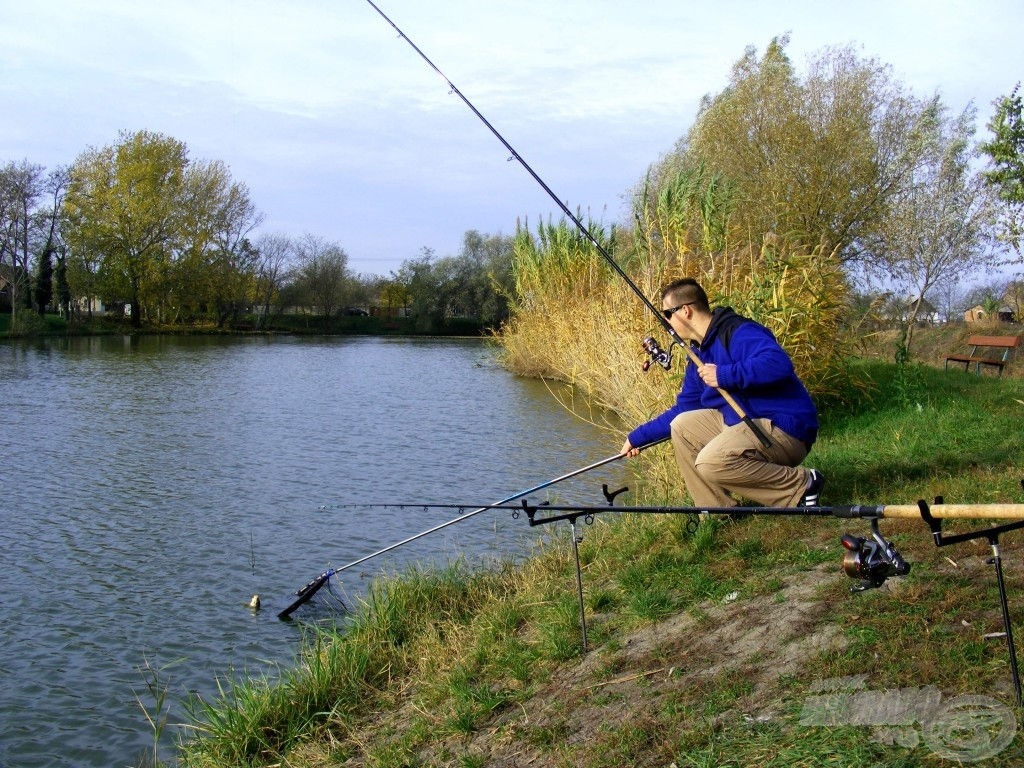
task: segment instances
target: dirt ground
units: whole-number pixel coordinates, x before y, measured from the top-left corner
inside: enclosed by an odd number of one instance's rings
[[[557,669],[532,698],[504,709],[471,736],[456,736],[417,755],[420,765],[465,765],[452,755],[473,755],[490,768],[551,768],[566,764],[564,755],[599,744],[609,724],[647,722],[671,700],[699,695],[730,674],[743,679],[748,693],[739,698],[728,716],[763,722],[777,715],[779,678],[799,674],[803,660],[843,648],[845,641],[839,628],[826,621],[830,603],[826,593],[846,590],[846,577],[832,563],[794,574],[774,595],[710,602],[631,633],[619,640],[613,650],[598,649]],[[409,703],[392,714],[390,728],[400,732],[411,715]],[[558,748],[538,743],[538,734],[551,734]],[[343,763],[348,766],[365,765],[360,758]],[[599,624],[600,616],[588,617],[588,623]]]
[[[521,742],[515,735],[527,726],[564,733],[566,745],[598,742],[600,729],[607,723],[626,723],[645,719],[662,708],[662,702],[683,691],[690,695],[726,672],[744,675],[753,690],[738,702],[744,718],[758,720],[771,719],[778,699],[777,680],[797,673],[803,660],[824,650],[840,649],[844,642],[836,626],[822,623],[829,601],[820,599],[823,585],[836,586],[843,578],[831,564],[801,574],[773,596],[701,606],[700,612],[680,614],[629,635],[619,651],[590,653],[578,666],[568,666],[552,677],[544,689],[519,711],[511,711],[469,746],[472,753],[491,752],[486,765],[498,768],[550,765],[544,753]],[[496,743],[490,734],[505,734]],[[608,669],[617,671],[609,678]]]

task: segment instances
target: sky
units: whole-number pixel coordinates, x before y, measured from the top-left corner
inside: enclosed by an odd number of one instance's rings
[[[342,246],[355,273],[387,275],[429,247],[438,257],[458,254],[465,231],[512,235],[518,226],[561,215],[553,200],[411,46],[364,0],[126,0],[0,0],[0,163],[28,161],[50,168],[73,163],[85,150],[116,144],[121,132],[155,131],[186,143],[191,159],[225,162],[265,218],[255,234],[314,235]],[[693,123],[701,96],[721,92],[735,63],[751,45],[761,54],[774,37],[789,34],[788,55],[801,75],[810,56],[828,47],[853,45],[860,55],[890,65],[894,78],[921,98],[938,93],[954,114],[974,103],[981,137],[995,100],[1024,78],[1024,4],[1018,0],[720,0],[716,3],[679,0],[376,0],[377,5],[465,96],[570,209],[608,225],[628,220],[630,194],[652,163],[670,151]]]

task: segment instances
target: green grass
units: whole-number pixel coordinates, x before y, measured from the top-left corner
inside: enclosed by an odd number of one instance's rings
[[[1003,470],[1020,458],[1019,427],[1014,424],[1024,413],[1024,380],[983,378],[975,375],[912,364],[902,368],[878,362],[861,364],[856,371],[874,385],[844,409],[825,413],[822,437],[805,463],[816,465],[828,474],[827,498],[858,503],[903,503],[944,494],[948,502],[982,502],[1019,498],[1019,478]]]
[[[716,617],[731,600],[784,609],[786,586],[822,572],[839,573],[840,533],[867,534],[865,522],[754,516],[738,521],[706,518],[692,531],[681,516],[605,515],[589,528],[580,547],[591,652],[582,654],[572,549],[557,535],[529,562],[485,572],[470,571],[458,564],[436,571],[415,570],[377,581],[343,634],[325,630],[310,637],[295,668],[284,670],[275,681],[241,679],[223,684],[218,700],[192,702],[194,736],[180,748],[180,766],[329,766],[487,765],[491,754],[524,753],[543,765],[591,768],[627,765],[728,766],[894,765],[917,768],[951,764],[923,745],[902,745],[862,727],[801,727],[800,708],[816,681],[868,674],[871,690],[888,691],[933,684],[946,695],[987,694],[1009,702],[1006,644],[982,638],[1000,627],[996,587],[985,541],[937,550],[923,523],[883,520],[882,529],[915,566],[894,588],[851,595],[834,581],[814,593],[817,608],[805,632],[832,628],[841,647],[807,652],[798,665],[767,687],[757,682],[757,660],[770,658],[771,637],[747,667],[730,668],[728,638],[712,650],[723,662],[704,675],[690,675],[701,662],[688,652],[688,642],[716,629]],[[851,389],[840,404],[825,407],[821,437],[808,461],[826,473],[825,503],[908,503],[942,494],[950,502],[1022,501],[1024,379],[983,377],[920,367],[860,362],[853,374],[867,386]],[[1018,616],[1024,579],[1020,534],[1005,536],[1002,542],[1013,609]],[[641,669],[628,662],[638,634],[678,617],[694,634],[684,638],[659,631]],[[1019,739],[984,765],[1015,766],[1024,756]],[[601,718],[608,708],[628,715]]]

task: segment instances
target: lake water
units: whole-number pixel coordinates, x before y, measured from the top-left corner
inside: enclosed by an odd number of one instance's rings
[[[494,502],[616,453],[620,440],[570,415],[541,383],[514,377],[496,364],[492,351],[476,340],[106,337],[0,345],[0,488],[0,543],[5,558],[0,578],[0,767],[138,765],[153,738],[138,702],[154,707],[143,669],[156,669],[169,694],[171,723],[185,719],[181,702],[188,692],[215,694],[217,679],[289,663],[297,651],[302,626],[275,618],[297,589],[330,565],[341,565],[456,516],[457,510],[359,508],[358,502],[449,502],[478,505]],[[344,591],[357,596],[371,577],[415,561],[441,562],[459,555],[474,561],[524,552],[540,536],[558,533],[535,528],[503,511],[489,511],[343,573]],[[623,466],[616,462],[550,489],[565,497],[598,502],[601,482],[619,482]],[[160,756],[171,759],[177,728],[168,728]],[[252,594],[261,594],[264,609],[255,613],[246,606]]]

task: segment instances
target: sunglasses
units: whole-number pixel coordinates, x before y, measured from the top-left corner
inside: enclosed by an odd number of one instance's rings
[[[695,302],[686,302],[675,307],[664,309],[663,308],[662,313],[666,320],[670,319],[673,314],[685,306],[691,305]]]

